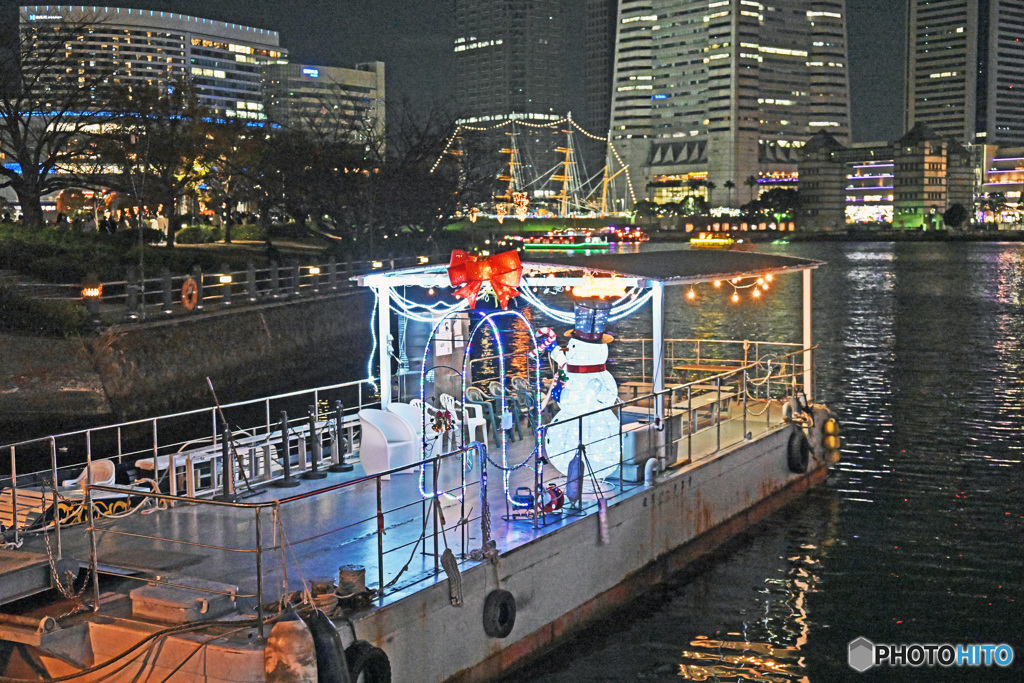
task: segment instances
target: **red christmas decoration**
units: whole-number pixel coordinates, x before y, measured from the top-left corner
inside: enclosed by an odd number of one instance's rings
[[[523,271],[517,251],[509,251],[494,255],[481,260],[476,256],[462,250],[453,250],[448,271],[451,285],[461,287],[454,292],[454,296],[467,299],[471,308],[475,308],[476,300],[484,284],[489,283],[502,308],[507,309],[508,300],[519,295],[517,288],[520,284]]]

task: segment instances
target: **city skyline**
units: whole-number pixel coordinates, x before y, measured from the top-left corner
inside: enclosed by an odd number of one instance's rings
[[[653,192],[655,202],[682,201],[690,191],[689,182],[707,182],[709,187],[741,187],[749,177],[779,188],[794,184],[800,145],[818,130],[825,129],[842,141],[849,141],[845,0],[779,0],[756,11],[738,10],[721,3],[709,12],[707,3],[690,0],[622,0],[619,18],[612,99],[611,136],[618,153],[632,171],[619,185],[629,184],[629,195]],[[743,198],[729,191],[729,206]]]
[[[283,0],[223,0],[215,4],[191,0],[136,0],[119,4],[145,9],[160,9],[280,31],[281,44],[288,49],[291,61],[341,66],[370,61],[385,61],[388,73],[389,110],[407,100],[415,107],[454,110],[454,52],[455,26],[452,3],[436,7],[384,0],[370,4],[348,0],[338,1],[308,0],[300,13]],[[905,0],[847,0],[851,115],[853,141],[887,140],[900,136],[903,132],[903,67],[905,51]],[[568,94],[571,108],[582,113],[584,97],[583,64],[570,64],[573,85]],[[567,13],[579,29],[570,28],[570,35],[580,35],[585,21],[585,0],[567,0]]]
[[[964,144],[1017,145],[1024,143],[1024,79],[1022,72],[1024,48],[1018,40],[1024,25],[1024,8],[1021,3],[1007,0],[962,0],[958,2],[932,3],[925,0],[912,0],[909,7],[908,26],[907,95],[906,126],[924,122],[938,135],[951,137]]]

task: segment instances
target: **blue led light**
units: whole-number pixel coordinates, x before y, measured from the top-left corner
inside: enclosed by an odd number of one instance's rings
[[[504,414],[508,407],[505,392],[505,354],[495,319],[504,316],[514,316],[523,321],[529,333],[535,351],[532,356],[534,364],[534,402],[537,413],[537,424],[541,425],[540,414],[541,399],[540,380],[540,355],[534,330],[529,320],[517,311],[497,311],[486,315],[475,326],[466,342],[461,374],[462,380],[462,402],[464,402],[467,387],[468,365],[472,357],[472,343],[481,327],[486,324],[491,328],[498,346],[499,372],[502,386],[501,405],[501,413]],[[421,428],[421,460],[425,460],[427,456],[426,425],[426,398],[425,389],[428,372],[427,368],[431,345],[438,331],[444,322],[452,316],[453,312],[448,314],[434,325],[425,345],[420,374]],[[508,467],[507,450],[507,436],[502,429],[501,434],[503,482],[506,498],[511,502],[509,483],[510,471],[527,463],[532,454],[523,462],[513,468]],[[419,468],[419,487],[421,495],[425,498],[443,495],[456,500],[461,500],[465,494],[465,480],[459,496],[453,496],[442,490],[428,492],[426,488],[426,466],[422,463]],[[460,425],[459,432],[459,448],[465,448],[462,426],[465,414],[456,417]],[[465,472],[467,455],[463,453],[463,470]],[[540,444],[539,434],[535,433],[535,437]]]

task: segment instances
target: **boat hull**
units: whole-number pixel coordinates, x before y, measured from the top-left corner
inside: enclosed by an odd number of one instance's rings
[[[620,606],[825,479],[825,464],[813,456],[807,474],[789,472],[786,455],[790,427],[783,427],[755,441],[743,443],[715,457],[671,471],[640,495],[624,498],[607,509],[608,543],[600,544],[598,515],[591,515],[502,554],[496,575],[493,565],[484,563],[463,572],[464,606],[452,607],[445,579],[353,620],[357,637],[371,642],[388,653],[395,681],[487,681],[541,655],[574,632]],[[518,611],[512,633],[505,639],[487,637],[482,624],[485,597],[499,587],[513,593]]]

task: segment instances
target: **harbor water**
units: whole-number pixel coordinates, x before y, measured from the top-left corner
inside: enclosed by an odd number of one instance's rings
[[[818,400],[827,404],[842,422],[842,459],[822,485],[554,651],[507,680],[553,683],[596,681],[812,681],[816,683],[850,680],[1024,680],[1024,463],[1024,247],[1017,243],[878,243],[822,242],[758,246],[761,250],[825,261],[814,273],[813,320]],[[799,342],[801,307],[801,284],[799,275],[779,277],[757,301],[741,289],[739,303],[731,302],[732,284],[697,286],[690,301],[685,287],[667,288],[665,337]],[[1017,658],[1008,669],[926,668],[883,669],[857,675],[847,664],[847,644],[860,636],[876,643],[1010,644]],[[647,307],[609,329],[619,339],[649,335],[651,310]],[[338,367],[323,367],[323,385],[350,378],[351,354],[341,353]],[[632,375],[634,370],[611,343],[610,365]],[[550,325],[561,334],[568,327],[530,311],[534,326]],[[645,244],[644,250],[679,246]]]
[[[762,246],[762,250],[827,261],[814,275],[814,340],[817,345],[818,395],[842,420],[842,461],[829,475],[827,484],[772,516],[635,603],[584,632],[509,681],[657,681],[1024,680],[1024,551],[1024,248],[1014,243],[804,243]],[[758,302],[730,303],[731,288],[698,290],[694,305],[680,299],[666,301],[666,336],[767,339],[799,320],[799,278],[789,277]],[[879,668],[859,675],[847,663],[848,642],[862,636],[875,643],[1010,644],[1017,658],[1009,668]],[[645,320],[618,324],[619,337],[647,328]]]

